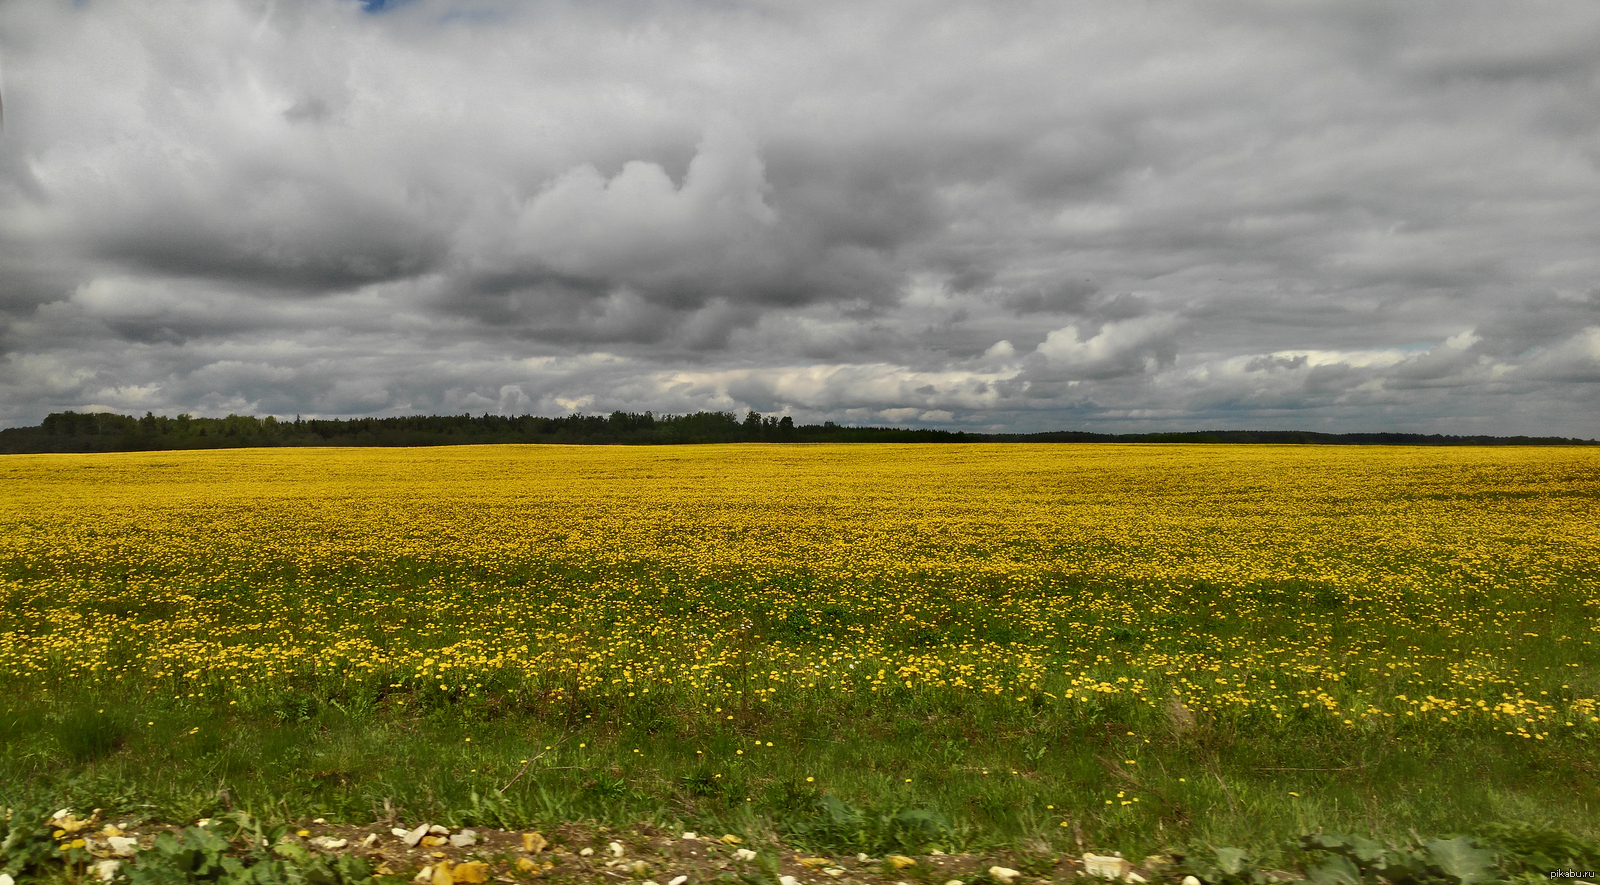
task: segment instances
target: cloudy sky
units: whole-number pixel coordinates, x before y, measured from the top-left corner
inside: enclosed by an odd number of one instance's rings
[[[0,2],[0,426],[30,424],[58,409],[320,415],[752,410],[810,421],[1028,430],[1283,428],[1600,436],[1600,3],[1454,0],[983,0],[564,0],[126,0]]]

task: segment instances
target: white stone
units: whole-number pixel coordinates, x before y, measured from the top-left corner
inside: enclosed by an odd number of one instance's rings
[[[1202,885],[1202,882],[1196,877],[1192,875],[1188,875],[1181,881],[1181,885]]]
[[[323,818],[319,817],[320,818],[313,819],[312,824],[324,825],[328,822]]]
[[[1018,871],[1013,869],[1003,867],[996,865],[989,868],[987,872],[990,878],[1004,885],[1008,885],[1017,879],[1022,874]]]
[[[379,837],[379,833],[371,833],[361,843],[363,847],[369,848],[376,843]]]
[[[696,841],[698,838],[698,834],[692,831],[687,831],[682,834],[681,838],[686,841]]]
[[[1087,853],[1082,856],[1085,874],[1091,876],[1114,880],[1123,878],[1131,869],[1131,864],[1120,856],[1112,855],[1099,855]]]
[[[424,866],[411,881],[417,885],[430,885],[433,878],[433,872],[431,866]]]
[[[751,849],[741,848],[734,851],[734,857],[739,860],[744,861],[752,861],[757,857],[757,853]]]
[[[1132,885],[1144,885],[1149,881],[1137,872],[1129,871],[1123,876],[1123,881]]]
[[[135,837],[119,836],[110,836],[106,841],[111,853],[118,857],[132,857],[138,849],[138,841]]]
[[[688,875],[680,875],[668,881],[668,885],[684,885],[688,880]]]
[[[779,877],[779,885],[800,885],[800,880],[793,876],[789,875],[783,875]]]
[[[349,844],[347,839],[321,836],[311,840],[313,846],[326,850],[335,850],[346,847]]]
[[[10,874],[0,873],[0,885],[15,885],[15,880]]]
[[[580,856],[588,857],[593,856],[594,852],[593,848],[589,847],[585,847],[578,852]]]
[[[424,836],[428,835],[430,830],[430,826],[424,823],[409,831],[402,831],[398,833],[408,847],[416,847]]]
[[[112,859],[107,859],[99,861],[93,865],[93,869],[96,876],[103,882],[112,882],[123,861]]]
[[[625,848],[623,844],[616,841],[609,842],[609,848],[615,858],[619,858],[623,857],[625,853]]]
[[[945,882],[944,885],[966,885],[963,881],[959,879],[952,879]]]
[[[451,845],[457,848],[463,848],[472,846],[476,844],[476,835],[475,831],[468,829],[449,837],[449,841]]]
[[[428,834],[444,836],[449,834],[449,829],[441,825],[433,825],[428,828],[427,832]]]

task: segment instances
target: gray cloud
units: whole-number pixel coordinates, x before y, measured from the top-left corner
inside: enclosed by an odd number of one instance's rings
[[[0,139],[0,424],[31,423],[58,408],[295,414],[753,409],[821,420],[1005,429],[1262,427],[1600,435],[1600,67],[1600,10],[1577,0],[1495,3],[1212,0],[1143,5],[1096,2],[975,4],[414,0],[374,14],[352,0],[110,1],[0,5],[7,127]]]

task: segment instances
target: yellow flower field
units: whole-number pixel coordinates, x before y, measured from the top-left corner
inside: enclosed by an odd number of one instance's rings
[[[1533,740],[1597,732],[1595,643],[1600,633],[1600,451],[1587,448],[1425,448],[1014,444],[625,447],[496,446],[417,449],[277,449],[94,455],[13,455],[0,460],[0,678],[39,698],[96,684],[213,705],[303,686],[370,690],[392,705],[478,704],[512,693],[548,705],[667,698],[701,707],[771,705],[841,693],[1060,707],[1110,719],[1132,707],[1282,728],[1404,729],[1406,723],[1490,730]]]

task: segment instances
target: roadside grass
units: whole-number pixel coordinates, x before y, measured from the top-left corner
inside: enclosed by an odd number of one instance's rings
[[[541,707],[537,695],[515,692],[448,701],[419,692],[362,693],[335,679],[308,675],[295,689],[228,700],[148,696],[132,703],[107,691],[68,692],[65,698],[10,691],[0,703],[0,800],[11,806],[43,802],[186,822],[238,809],[269,821],[402,819],[512,828],[576,821],[737,832],[833,854],[983,850],[1028,844],[1060,851],[1120,851],[1131,857],[1193,845],[1237,845],[1265,863],[1282,862],[1294,837],[1319,830],[1401,840],[1409,833],[1481,833],[1499,825],[1532,825],[1594,838],[1593,730],[1572,731],[1535,741],[1477,726],[1386,720],[1356,730],[1309,710],[1286,722],[1258,715],[1194,713],[1174,718],[1173,708],[1121,700],[1020,703],[1010,698],[953,701],[938,690],[901,690],[844,698],[806,692],[743,704],[663,691],[648,700],[595,696]]]

